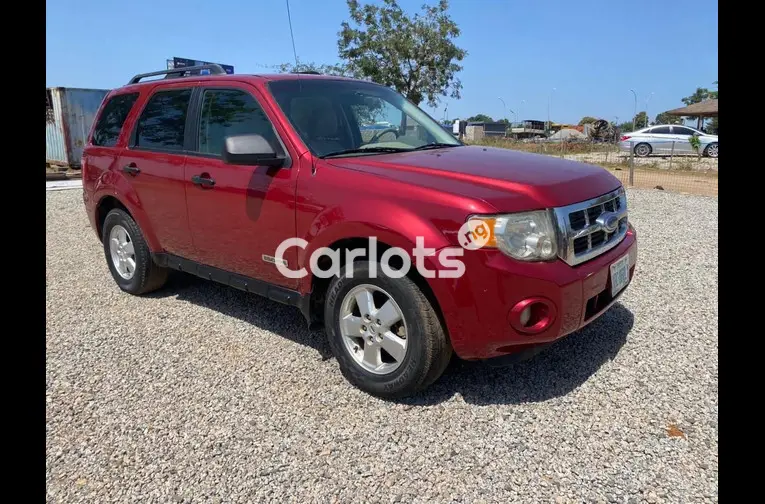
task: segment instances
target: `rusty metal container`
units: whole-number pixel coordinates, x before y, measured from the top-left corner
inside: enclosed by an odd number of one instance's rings
[[[110,90],[54,87],[46,89],[46,165],[78,169],[85,144],[96,114],[104,98]]]

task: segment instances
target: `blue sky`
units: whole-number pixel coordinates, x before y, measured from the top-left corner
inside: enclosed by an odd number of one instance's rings
[[[460,77],[464,86],[461,100],[444,99],[436,111],[421,105],[439,120],[447,103],[449,119],[484,113],[500,119],[505,113],[499,97],[522,118],[546,120],[549,99],[553,122],[577,122],[584,114],[623,122],[633,114],[634,98],[630,88],[638,93],[638,110],[644,110],[647,96],[649,115],[683,105],[679,100],[699,87],[712,88],[717,76],[717,2],[713,0],[644,0],[640,2],[548,0],[540,1],[500,0],[450,0],[450,14],[463,31],[457,43],[468,51]],[[129,3],[89,0],[48,0],[46,16],[46,85],[112,89],[126,83],[134,74],[162,69],[166,59],[174,56],[231,64],[237,73],[267,73],[272,65],[294,61],[284,0],[133,0]],[[337,35],[341,21],[348,17],[345,0],[290,0],[297,52],[301,61],[337,63]],[[400,5],[410,13],[435,0],[400,0]]]

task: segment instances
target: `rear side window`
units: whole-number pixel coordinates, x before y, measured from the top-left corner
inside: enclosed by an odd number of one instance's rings
[[[92,144],[98,146],[110,147],[116,145],[122,127],[129,113],[138,97],[138,93],[128,93],[114,96],[106,103],[95,127],[92,140]]]
[[[258,103],[249,93],[240,90],[226,89],[206,89],[203,94],[201,113],[198,136],[198,151],[206,154],[221,155],[223,150],[225,138],[229,136],[256,134],[263,136],[278,153],[282,150],[271,123]]]
[[[183,150],[185,129],[188,107],[192,91],[191,89],[160,91],[154,94],[147,103],[137,123],[134,146],[145,149],[174,150]]]
[[[691,135],[695,132],[693,130],[680,126],[673,126],[673,130],[674,134],[681,135]]]
[[[664,126],[660,127],[657,127],[652,129],[650,133],[655,134],[670,134],[670,130],[669,126]]]

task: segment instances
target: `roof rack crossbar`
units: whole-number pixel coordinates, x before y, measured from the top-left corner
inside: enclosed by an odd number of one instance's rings
[[[210,70],[210,75],[225,75],[226,71],[218,64],[208,64],[206,65],[190,66],[164,70],[141,74],[135,75],[127,84],[134,84],[139,82],[143,79],[148,77],[164,75],[167,78],[182,77],[185,72],[200,72],[203,70]]]
[[[294,71],[290,73],[296,74],[300,74],[317,75],[321,75],[321,73],[317,71],[309,70],[305,70],[307,71]]]

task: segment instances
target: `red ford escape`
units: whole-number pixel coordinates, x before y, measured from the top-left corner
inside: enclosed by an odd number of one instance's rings
[[[400,397],[422,390],[440,377],[454,352],[461,359],[511,360],[584,327],[610,307],[633,278],[637,255],[635,230],[628,221],[625,191],[618,180],[600,167],[539,155],[462,144],[420,109],[389,88],[369,82],[313,74],[228,75],[216,65],[140,74],[105,98],[89,137],[82,164],[83,196],[90,222],[102,244],[113,278],[122,290],[137,296],[162,287],[173,268],[297,307],[310,324],[323,324],[343,375],[358,388],[380,397]]]

